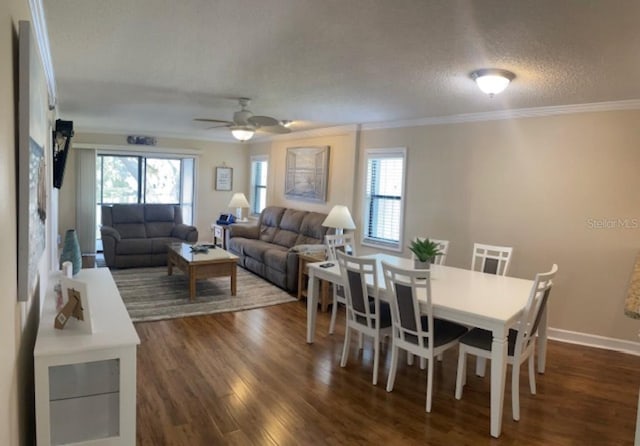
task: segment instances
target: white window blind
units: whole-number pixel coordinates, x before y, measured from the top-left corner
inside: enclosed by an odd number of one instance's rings
[[[251,210],[252,214],[260,214],[266,206],[267,185],[268,165],[267,156],[257,156],[251,158]]]
[[[366,151],[366,175],[364,213],[364,225],[363,244],[385,247],[396,250],[401,250],[404,206],[404,186],[406,149],[371,149]]]

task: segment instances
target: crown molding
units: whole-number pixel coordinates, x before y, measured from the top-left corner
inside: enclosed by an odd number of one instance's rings
[[[76,133],[81,134],[93,134],[116,135],[125,137],[132,134],[148,134],[151,136],[158,138],[177,139],[181,140],[205,142],[219,142],[235,144],[247,144],[236,140],[231,136],[230,131],[228,136],[216,136],[209,138],[195,137],[187,133],[169,132],[158,132],[152,131],[108,129],[88,127],[76,127]]]
[[[86,127],[76,127],[76,133],[87,133],[125,136],[129,134],[144,133],[148,133],[157,138],[168,138],[192,141],[213,142],[222,142],[231,144],[246,145],[277,140],[288,140],[332,136],[356,132],[360,126],[356,124],[339,126],[328,127],[299,131],[286,134],[260,134],[250,140],[242,143],[234,138],[229,131],[225,136],[219,135],[209,138],[200,138],[191,136],[186,133],[164,132],[150,132],[144,131],[103,129]]]
[[[438,117],[409,120],[383,122],[362,124],[362,130],[372,130],[393,128],[412,127],[473,122],[514,119],[536,117],[592,112],[612,111],[621,110],[636,110],[640,109],[640,99],[581,104],[516,109],[453,115]]]
[[[35,37],[39,51],[45,77],[48,93],[49,109],[54,110],[57,104],[57,91],[55,79],[55,74],[52,62],[46,22],[42,0],[29,0],[29,4],[33,26],[33,34]]]
[[[287,134],[261,134],[246,142],[241,142],[234,139],[230,134],[214,134],[209,138],[195,137],[187,133],[165,132],[148,132],[159,138],[168,138],[192,141],[211,142],[218,142],[230,144],[247,145],[266,142],[333,136],[370,130],[415,127],[448,124],[527,118],[581,113],[626,110],[640,110],[640,99],[629,100],[530,108],[462,114],[428,118],[335,126],[298,131]],[[120,130],[78,127],[75,132],[82,133],[89,133],[119,135],[123,136],[142,132],[138,130]]]

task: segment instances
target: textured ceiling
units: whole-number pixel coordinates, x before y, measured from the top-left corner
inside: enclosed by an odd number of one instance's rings
[[[212,139],[229,136],[228,129],[206,129],[207,124],[192,122],[195,117],[230,119],[238,107],[232,97],[252,97],[252,112],[295,121],[294,130],[349,124],[406,120],[502,110],[623,100],[640,98],[640,1],[622,0],[475,0],[177,0],[43,0],[57,85],[60,118],[74,120],[77,130],[132,133]],[[492,99],[480,92],[468,75],[472,69],[495,66],[513,71],[517,77],[504,93]]]

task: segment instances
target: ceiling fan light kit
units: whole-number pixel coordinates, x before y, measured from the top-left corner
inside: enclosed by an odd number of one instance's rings
[[[482,92],[492,97],[496,94],[498,94],[505,90],[511,81],[515,78],[515,74],[507,70],[492,68],[487,69],[479,69],[470,73],[470,77],[474,80]]]
[[[239,141],[244,142],[250,140],[254,135],[255,129],[249,126],[234,126],[230,127],[232,135]]]
[[[195,121],[216,123],[221,124],[213,127],[228,127],[235,138],[242,142],[250,140],[254,135],[256,131],[263,131],[269,133],[279,134],[290,133],[291,129],[288,127],[292,121],[281,120],[268,116],[255,116],[248,108],[251,99],[242,97],[238,99],[241,110],[235,112],[232,121],[214,119],[198,118],[194,119]]]

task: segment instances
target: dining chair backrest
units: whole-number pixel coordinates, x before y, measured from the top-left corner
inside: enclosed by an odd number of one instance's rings
[[[327,251],[327,255],[329,260],[337,260],[336,251],[342,251],[355,256],[356,255],[355,248],[355,243],[353,234],[327,234],[324,239],[325,245]]]
[[[554,263],[551,270],[545,273],[538,273],[535,278],[534,283],[532,286],[529,298],[517,326],[518,333],[515,345],[514,356],[522,353],[530,344],[536,335],[542,315],[546,307],[552,286],[552,281],[558,270],[558,266]]]
[[[506,276],[508,271],[513,250],[513,247],[500,246],[475,243],[474,244],[471,269],[475,271],[479,271],[492,274]]]
[[[434,327],[432,311],[430,276],[430,270],[401,269],[382,261],[382,267],[386,289],[389,296],[392,322],[394,329],[394,336],[404,341],[432,349],[434,344],[431,339],[433,328],[427,331],[423,330],[421,317],[427,316],[428,322],[427,327]],[[418,300],[418,294],[424,294],[426,301],[421,310]]]
[[[363,258],[349,255],[339,250],[336,253],[337,261],[339,265],[343,282],[347,304],[347,317],[355,321],[372,329],[376,327],[376,323],[377,317],[380,313],[379,308],[380,304],[379,300],[377,284],[378,282],[376,260],[371,258]],[[375,303],[375,309],[372,313],[369,301],[369,297],[373,298]],[[373,285],[373,291],[369,293],[367,283],[367,277]]]

